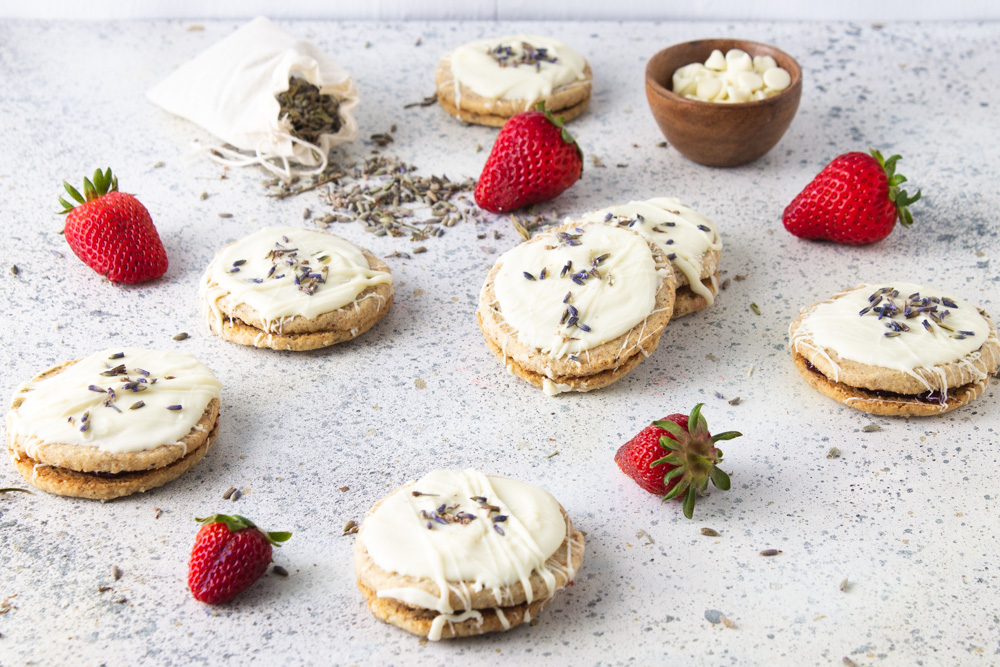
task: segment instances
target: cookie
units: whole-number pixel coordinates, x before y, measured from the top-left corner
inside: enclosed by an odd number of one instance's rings
[[[500,127],[513,115],[534,108],[539,101],[544,101],[547,108],[568,122],[583,113],[590,99],[592,84],[592,73],[585,59],[570,47],[555,39],[532,35],[514,35],[477,41],[463,45],[444,55],[438,63],[435,74],[438,102],[446,112],[465,122]]]
[[[1000,365],[1000,348],[996,328],[983,310],[932,287],[902,282],[865,285],[833,295],[830,299],[805,308],[789,329],[790,346],[795,366],[812,387],[843,404],[869,413],[892,416],[925,416],[945,413],[966,404],[983,393]]]
[[[393,282],[388,266],[365,249],[327,232],[289,227],[266,228],[224,247],[216,256],[203,276],[200,295],[202,310],[211,331],[222,339],[248,346],[297,351],[317,349],[350,340],[370,329],[388,312],[393,300]]]
[[[556,499],[540,488],[506,478],[487,476],[475,470],[435,470],[377,503],[362,522],[353,550],[359,586],[376,618],[433,640],[505,630],[530,620],[547,605],[557,591],[572,581],[583,562],[584,539]]]
[[[715,224],[707,218],[674,198],[655,198],[606,208],[583,215],[581,221],[600,222],[626,227],[641,234],[654,243],[668,256],[674,268],[677,285],[677,293],[672,318],[678,318],[711,305],[719,291],[718,270],[722,246]]]
[[[481,293],[477,316],[487,344],[508,371],[552,395],[568,391],[587,391],[607,386],[631,370],[656,347],[674,309],[675,275],[665,254],[639,234],[628,229],[599,223],[568,223],[525,242],[502,255],[488,275]]]
[[[6,421],[7,446],[15,465],[24,478],[38,488],[59,495],[107,500],[155,488],[179,477],[204,457],[218,434],[220,383],[211,371],[190,354],[127,348],[101,351],[79,360],[66,362],[44,372],[16,389]]]

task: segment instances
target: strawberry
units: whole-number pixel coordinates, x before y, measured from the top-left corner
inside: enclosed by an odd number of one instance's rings
[[[897,187],[908,179],[895,173],[896,162],[901,158],[897,154],[885,161],[878,150],[872,149],[870,155],[859,152],[846,153],[836,158],[824,168],[788,206],[783,213],[783,224],[795,237],[825,239],[844,244],[859,245],[880,241],[889,235],[898,220],[906,228],[912,224],[913,218],[907,207],[920,198],[920,190],[912,197]]]
[[[536,110],[516,114],[506,122],[499,133],[476,186],[474,195],[476,202],[481,208],[498,213],[513,210],[555,198],[579,179],[583,166],[581,149],[563,125],[563,116],[553,117],[541,101]]]
[[[722,461],[722,451],[715,447],[716,442],[740,437],[741,433],[730,431],[711,436],[701,412],[702,404],[697,404],[689,415],[672,414],[646,427],[618,449],[614,459],[621,470],[648,492],[663,496],[663,501],[675,498],[683,498],[683,512],[688,519],[692,518],[697,495],[707,490],[709,479],[719,490],[727,490],[731,487],[728,475],[716,466]]]
[[[165,273],[168,263],[164,248],[147,210],[133,195],[119,192],[117,179],[108,167],[107,172],[95,171],[92,181],[84,178],[84,196],[64,180],[64,188],[80,205],[75,207],[60,196],[59,200],[67,216],[64,232],[66,240],[73,251],[84,263],[113,282],[138,283],[158,278]]]
[[[290,538],[291,532],[262,532],[250,521],[241,516],[214,515],[197,521],[206,525],[200,529],[196,537],[189,564],[188,584],[194,597],[201,602],[215,604],[227,601],[247,588],[263,575],[271,561],[272,545],[276,546]]]

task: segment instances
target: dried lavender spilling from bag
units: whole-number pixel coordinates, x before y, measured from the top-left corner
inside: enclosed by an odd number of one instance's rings
[[[280,105],[279,118],[287,118],[291,123],[291,131],[294,136],[313,145],[319,145],[320,137],[325,134],[336,134],[341,128],[341,120],[339,114],[340,101],[335,96],[321,93],[318,87],[299,77],[290,77],[288,90],[278,93],[276,97]]]
[[[220,143],[200,147],[214,160],[228,166],[260,165],[284,180],[289,180],[295,174],[321,174],[327,165],[329,152],[333,147],[357,139],[358,127],[353,113],[361,100],[351,76],[337,62],[314,45],[286,33],[265,17],[258,17],[182,65],[147,93],[148,98],[163,109],[194,122],[216,137]]]

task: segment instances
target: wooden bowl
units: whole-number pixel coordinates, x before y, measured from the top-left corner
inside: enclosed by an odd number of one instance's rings
[[[704,39],[678,44],[660,51],[649,60],[646,69],[646,93],[652,113],[669,144],[690,160],[709,166],[730,167],[746,164],[766,154],[780,139],[790,124],[799,106],[802,86],[802,70],[793,58],[773,46],[740,39]],[[766,99],[741,103],[716,103],[688,99],[672,92],[672,75],[679,67],[696,62],[704,63],[714,49],[719,49],[724,54],[734,48],[745,50],[751,57],[769,55],[791,75],[791,83],[784,91]]]

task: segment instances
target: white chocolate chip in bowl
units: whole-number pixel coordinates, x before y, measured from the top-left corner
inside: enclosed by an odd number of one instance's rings
[[[746,88],[732,85],[726,86],[726,94],[725,98],[727,102],[739,103],[746,102],[751,100],[752,91]]]
[[[778,67],[777,63],[773,57],[769,56],[757,56],[753,58],[754,71],[759,74],[763,74],[766,70]]]
[[[741,88],[746,90],[748,95],[752,92],[763,87],[765,84],[764,80],[762,76],[752,71],[745,71],[738,74],[737,79],[737,85]]]
[[[722,90],[722,84],[720,80],[715,78],[702,78],[697,84],[695,96],[699,99],[708,101],[716,98]]]
[[[717,71],[726,71],[727,67],[727,63],[725,58],[720,50],[716,49],[711,54],[704,64],[706,68]]]
[[[791,75],[786,70],[776,67],[767,70],[763,73],[762,78],[764,85],[768,88],[778,91],[786,89],[791,84]]]
[[[753,64],[751,56],[746,52],[740,49],[732,49],[726,53],[725,59],[727,70],[744,71],[753,71]]]

